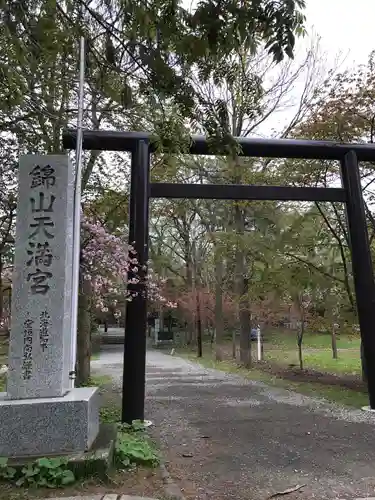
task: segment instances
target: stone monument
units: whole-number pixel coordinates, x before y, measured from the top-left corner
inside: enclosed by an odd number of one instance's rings
[[[69,388],[72,345],[71,314],[73,230],[73,212],[74,180],[72,166],[66,155],[26,155],[19,159],[19,179],[12,300],[12,318],[9,351],[9,363],[6,393],[0,393],[0,457],[38,456],[83,451],[90,447],[99,432],[99,396],[97,388]]]

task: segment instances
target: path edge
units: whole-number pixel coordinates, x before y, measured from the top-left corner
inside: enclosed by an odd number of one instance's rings
[[[185,498],[177,484],[172,478],[164,462],[162,462],[159,467],[160,469],[164,485],[166,495],[168,500],[185,500]]]

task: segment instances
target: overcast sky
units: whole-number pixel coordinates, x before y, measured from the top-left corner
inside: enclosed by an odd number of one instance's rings
[[[324,69],[323,74],[334,68],[339,72],[352,68],[353,69],[360,64],[366,64],[371,50],[375,49],[375,0],[325,0],[306,0],[307,6],[305,11],[308,36],[302,40],[298,38],[295,53],[296,63],[304,60],[306,51],[310,47],[311,38],[320,37],[319,53],[323,55],[319,63]],[[301,74],[291,94],[291,99],[295,102],[295,106],[271,116],[257,131],[262,137],[277,136],[289,124],[297,109],[301,93],[304,87],[305,74]]]
[[[314,31],[322,37],[322,45],[327,52],[334,54],[342,51],[346,53],[350,51],[347,59],[345,65],[349,65],[365,63],[369,54],[375,47],[375,0],[307,0],[306,18],[306,23],[309,30],[312,24],[314,27]]]

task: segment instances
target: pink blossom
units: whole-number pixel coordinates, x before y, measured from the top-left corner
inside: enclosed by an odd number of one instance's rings
[[[91,218],[84,216],[82,222],[81,268],[86,279],[90,282],[97,309],[103,310],[109,302],[115,303],[114,295],[121,295],[128,301],[133,299],[136,295],[133,291],[127,291],[127,283],[137,286],[141,281],[139,274],[139,265],[134,247],[127,245],[124,239],[113,234],[108,233],[102,225]],[[167,301],[161,293],[162,282],[148,266],[142,266],[142,270],[146,275],[145,280],[149,300],[165,304]],[[128,281],[128,272],[132,271],[132,278]]]

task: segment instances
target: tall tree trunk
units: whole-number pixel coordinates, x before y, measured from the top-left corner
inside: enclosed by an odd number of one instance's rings
[[[216,333],[215,354],[216,361],[223,361],[223,353],[222,348],[224,333],[223,303],[222,283],[223,279],[223,267],[222,256],[215,250],[215,275],[216,279],[215,288],[215,329]]]
[[[232,334],[232,358],[235,359],[237,358],[237,354],[236,337],[236,331],[237,330],[233,329]]]
[[[164,310],[162,306],[159,309],[159,330],[158,334],[164,331]]]
[[[199,295],[198,295],[201,283],[201,271],[199,263],[199,259],[196,248],[194,247],[193,253],[194,257],[192,259],[192,289],[196,298],[195,304],[196,306],[196,315],[195,320],[192,324],[192,339],[191,341],[192,345],[198,347],[199,351],[198,340],[199,330],[202,335],[202,328]]]
[[[249,310],[248,287],[248,278],[244,277],[242,281],[243,287],[242,294],[240,300],[240,309],[239,313],[240,321],[240,360],[243,365],[248,368],[251,366],[251,336],[250,338],[251,330],[251,315]]]
[[[333,359],[338,359],[337,341],[336,336],[336,326],[334,322],[333,321],[331,333],[331,337],[332,353]]]
[[[302,343],[299,339],[298,344],[298,348],[299,364],[300,370],[303,370],[303,360],[302,347]]]
[[[77,352],[76,375],[76,385],[79,386],[87,384],[90,378],[91,343],[91,288],[90,283],[81,276],[80,279],[80,288],[78,309],[77,340]]]
[[[235,210],[235,225],[238,241],[237,240],[236,257],[236,292],[239,305],[240,342],[240,361],[244,366],[249,367],[251,363],[250,319],[251,317],[249,307],[247,270],[246,261],[246,255],[243,249],[243,238],[245,231],[245,220],[244,213],[236,203]]]
[[[2,258],[1,248],[0,250],[0,320],[2,319],[3,315],[4,303],[3,290],[2,271],[3,267]]]
[[[202,328],[201,313],[200,296],[198,288],[196,288],[196,326],[197,334],[196,332],[197,344],[197,355],[200,359],[201,358],[203,354],[202,347]]]
[[[186,283],[188,291],[192,290],[193,286],[193,271],[192,258],[190,250],[190,244],[185,243],[185,256],[186,262],[185,260],[186,272]],[[194,333],[194,326],[193,322],[189,321],[187,323],[186,341],[187,345],[191,345],[193,343]]]
[[[162,304],[163,303],[160,303],[159,312],[159,332],[157,332],[158,336],[160,332],[164,332],[165,328],[165,321],[164,308]],[[163,270],[162,273],[161,278],[164,279],[165,277]],[[165,338],[164,336],[161,338]],[[162,334],[163,336],[163,333]]]
[[[303,358],[302,347],[303,339],[305,328],[305,319],[306,318],[302,317],[301,322],[300,329],[298,333],[297,343],[298,345],[298,350],[299,364],[300,370],[304,370],[303,362]]]

